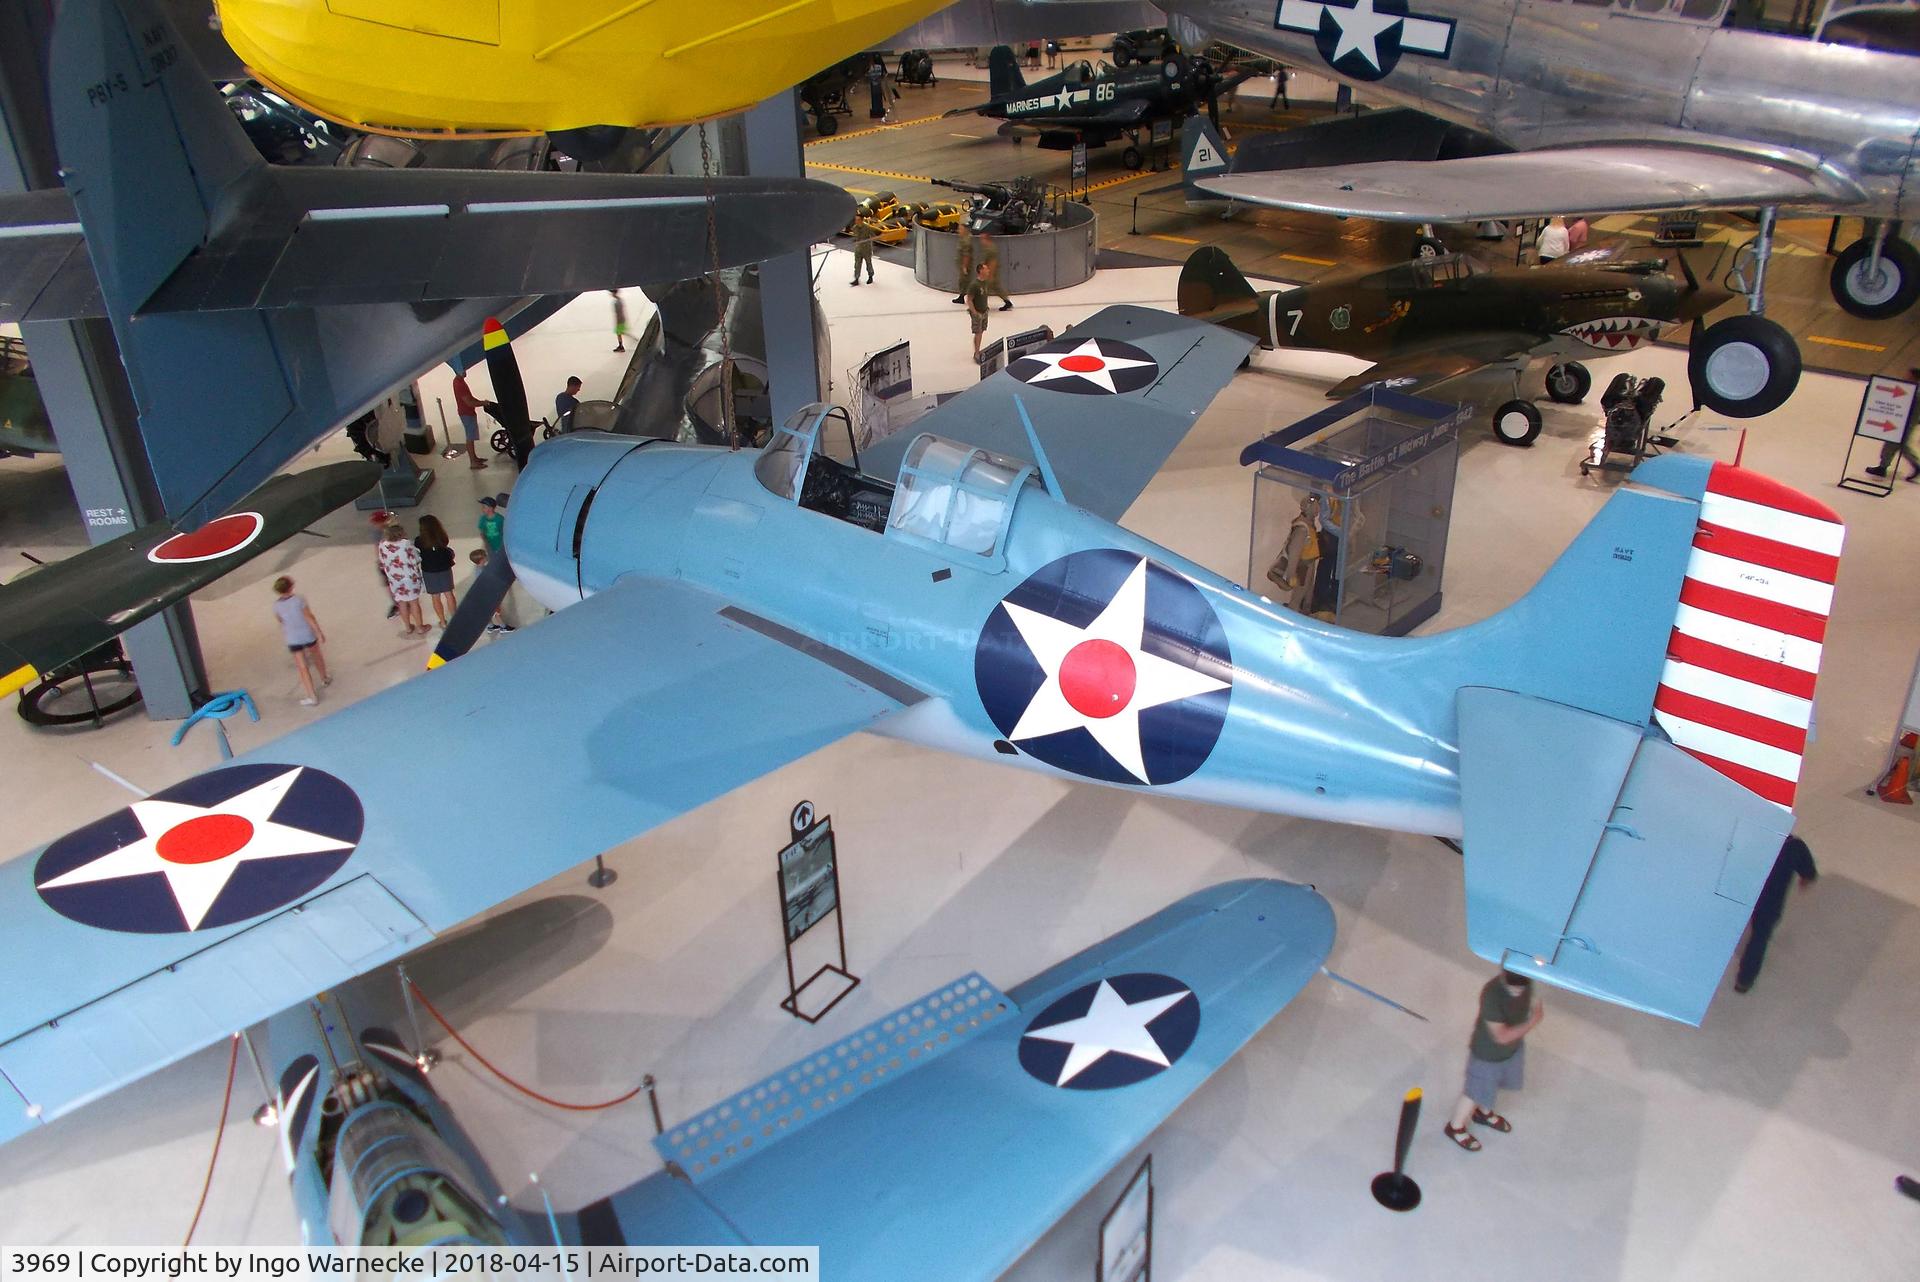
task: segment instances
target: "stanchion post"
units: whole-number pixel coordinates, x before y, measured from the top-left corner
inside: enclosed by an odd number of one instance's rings
[[[1421,1108],[1422,1092],[1418,1086],[1408,1091],[1403,1102],[1396,1140],[1393,1170],[1376,1175],[1371,1186],[1373,1195],[1382,1206],[1397,1212],[1411,1211],[1421,1203],[1421,1191],[1417,1183],[1403,1172],[1404,1165],[1417,1124]]]
[[[617,871],[606,867],[602,855],[596,854],[594,859],[595,869],[588,877],[588,884],[595,889],[603,889],[614,882],[618,875]]]
[[[428,1050],[420,1025],[412,989],[412,983],[404,964],[398,968],[397,973],[405,1010],[410,1028],[417,1066],[425,1073],[437,1062],[437,1056]]]
[[[656,1130],[656,1135],[663,1133],[664,1127],[660,1108],[657,1097],[656,1080],[651,1073],[644,1075],[642,1084],[646,1092]]]

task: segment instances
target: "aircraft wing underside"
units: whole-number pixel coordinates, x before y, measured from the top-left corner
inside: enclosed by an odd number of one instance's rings
[[[1334,913],[1311,887],[1245,879],[1198,892],[1003,994],[978,974],[962,977],[665,1131],[655,1146],[685,1177],[662,1172],[581,1210],[571,1227],[585,1244],[819,1243],[823,1271],[842,1282],[887,1282],[909,1276],[980,1282],[999,1276],[1312,980],[1334,943]]]
[[[1517,331],[1468,333],[1405,347],[1327,390],[1330,398],[1343,398],[1371,385],[1382,384],[1399,391],[1412,392],[1528,353],[1539,342],[1534,336]]]
[[[1836,187],[1831,177],[1782,160],[1709,146],[1604,144],[1430,161],[1386,161],[1224,175],[1198,180],[1200,189],[1231,200],[1335,215],[1412,222],[1468,222],[1494,218],[1550,216],[1573,208],[1626,212],[1646,210],[1738,208],[1772,204],[1810,206],[1850,203],[1862,194]]]
[[[177,535],[165,521],[156,522],[0,585],[0,695],[11,693],[52,669],[90,651],[135,624],[285,541],[328,513],[354,500],[378,482],[381,469],[371,462],[337,462],[274,477],[246,497],[235,511],[194,532]]]
[[[1120,305],[1107,308],[915,421],[912,428],[861,450],[862,469],[874,475],[894,475],[910,441],[925,431],[1014,458],[1032,459],[1034,454],[1014,402],[1017,396],[1024,404],[1067,501],[1114,522],[1124,514],[1218,392],[1231,380],[1253,344],[1251,338],[1213,325],[1145,307]]]
[[[56,1116],[381,963],[572,866],[880,718],[921,696],[834,652],[817,649],[680,582],[633,578],[434,672],[392,688],[0,866],[0,974],[0,1140]],[[408,743],[424,733],[435,743],[431,781]]]

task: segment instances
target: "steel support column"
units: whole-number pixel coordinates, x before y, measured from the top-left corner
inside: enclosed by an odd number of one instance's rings
[[[774,421],[783,422],[798,407],[824,398],[827,390],[820,385],[820,361],[813,321],[813,288],[810,251],[801,250],[767,261],[760,266],[761,298]],[[798,90],[789,90],[771,97],[745,113],[747,170],[758,177],[805,177],[799,126]]]
[[[38,386],[62,453],[64,465],[91,542],[103,542],[161,516],[131,394],[109,323],[99,321],[43,322],[22,327]],[[0,194],[59,185],[45,83],[51,5],[0,5]],[[127,631],[122,638],[152,718],[177,719],[187,717],[207,687],[191,616],[183,604]]]

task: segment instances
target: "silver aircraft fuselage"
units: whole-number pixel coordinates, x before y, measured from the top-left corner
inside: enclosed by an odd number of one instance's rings
[[[1311,0],[1165,0],[1163,7],[1213,37],[1362,88],[1370,95],[1481,130],[1520,150],[1608,142],[1702,146],[1814,169],[1828,196],[1822,211],[1911,218],[1920,202],[1920,57],[1769,33],[1722,28],[1709,0],[1695,0],[1702,20],[1542,0]],[[1355,9],[1366,16],[1348,21],[1351,37],[1330,17],[1323,38],[1304,28],[1324,9]],[[1430,54],[1411,47],[1418,42],[1444,51]],[[1336,68],[1322,48],[1338,54]],[[1377,57],[1379,74],[1364,62]]]

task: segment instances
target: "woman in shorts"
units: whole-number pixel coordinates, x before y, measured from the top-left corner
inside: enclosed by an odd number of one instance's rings
[[[277,595],[273,608],[280,625],[285,643],[292,656],[305,696],[299,701],[302,706],[316,706],[317,694],[314,675],[317,670],[321,685],[330,685],[331,681],[321,648],[325,636],[304,597],[293,592],[294,580],[282,575],[272,585]]]

